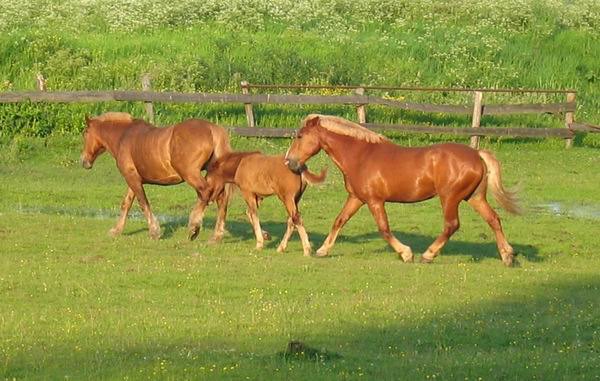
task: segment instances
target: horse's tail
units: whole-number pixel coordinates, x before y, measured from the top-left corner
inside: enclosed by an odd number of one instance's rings
[[[478,153],[484,162],[488,172],[487,175],[487,184],[497,201],[504,209],[513,214],[522,214],[522,209],[519,204],[519,200],[517,196],[517,191],[514,189],[507,189],[502,185],[501,170],[501,165],[500,163],[492,152],[485,150],[479,150]]]
[[[232,151],[230,144],[228,132],[224,127],[216,126],[211,129],[213,139],[214,153],[214,158],[217,159]]]
[[[307,167],[301,174],[302,178],[308,182],[310,184],[317,184],[321,183],[325,180],[327,173],[327,166],[320,171],[322,172],[318,175],[317,175],[311,172],[310,172]]]

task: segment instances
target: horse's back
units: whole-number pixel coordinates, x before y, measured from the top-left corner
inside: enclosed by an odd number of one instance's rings
[[[301,177],[289,170],[285,164],[283,155],[267,155],[260,153],[257,153],[247,156],[242,159],[236,173],[236,183],[241,188],[245,188],[263,196],[279,193],[282,189],[289,188],[298,189],[301,185]]]
[[[370,154],[365,159],[359,175],[355,177],[352,188],[366,195],[398,202],[415,202],[425,200],[444,192],[449,185],[456,182],[463,183],[467,189],[480,182],[483,172],[483,165],[477,151],[465,145],[454,143],[444,143],[421,147],[401,147],[390,142],[386,142],[379,145],[374,145]]]
[[[173,152],[189,153],[210,151],[212,156],[213,151],[217,158],[226,153],[231,151],[228,134],[224,128],[205,120],[195,119],[190,119],[173,126],[172,149]]]

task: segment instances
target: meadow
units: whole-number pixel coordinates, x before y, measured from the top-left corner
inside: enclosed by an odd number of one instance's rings
[[[345,226],[330,258],[304,258],[296,234],[284,255],[274,250],[284,231],[285,211],[276,199],[266,199],[260,211],[263,226],[274,238],[261,253],[254,250],[254,239],[240,194],[233,197],[224,242],[216,246],[206,244],[214,220],[215,208],[210,208],[198,241],[188,242],[185,224],[195,195],[187,186],[147,187],[149,198],[164,228],[161,241],[150,240],[140,209],[135,207],[122,237],[111,239],[107,233],[114,223],[125,186],[110,157],[102,156],[90,172],[79,167],[80,138],[21,139],[20,150],[3,149],[0,171],[3,186],[0,201],[0,288],[3,312],[0,321],[0,374],[6,379],[59,378],[86,379],[340,379],[591,379],[597,376],[600,342],[598,296],[599,240],[596,227],[600,212],[597,195],[599,157],[595,148],[562,149],[562,142],[484,142],[485,146],[495,150],[504,164],[506,184],[519,184],[527,214],[513,217],[501,212],[507,237],[518,253],[518,266],[506,269],[499,259],[490,229],[466,204],[461,207],[462,226],[433,265],[403,264],[381,238],[366,207]],[[326,184],[309,188],[300,206],[313,247],[321,244],[345,198],[341,176],[322,153],[309,163],[314,170],[328,164],[331,170]],[[393,232],[420,254],[439,233],[442,225],[438,200],[411,205],[387,204]],[[234,148],[283,152],[290,141],[234,138]],[[283,356],[290,341],[301,341],[309,348],[307,356]],[[414,138],[397,138],[398,144],[414,144]]]
[[[403,264],[380,236],[367,208],[362,208],[344,228],[329,258],[304,258],[296,233],[284,254],[275,252],[287,215],[277,199],[266,199],[259,212],[262,225],[274,238],[258,253],[240,194],[235,194],[230,209],[223,244],[207,244],[215,217],[215,206],[210,208],[197,242],[187,241],[186,222],[196,194],[186,185],[146,188],[150,202],[162,225],[163,235],[159,241],[150,240],[140,208],[134,206],[122,237],[108,237],[126,187],[111,158],[104,154],[88,172],[79,165],[84,115],[118,109],[144,116],[140,103],[61,104],[0,104],[0,379],[347,379],[582,380],[597,379],[600,366],[599,245],[600,136],[580,135],[571,150],[559,139],[482,139],[482,148],[494,150],[503,164],[505,185],[518,186],[526,214],[514,217],[500,210],[505,233],[518,254],[515,268],[503,267],[490,229],[467,204],[461,206],[461,226],[433,265]],[[479,2],[414,0],[320,1],[257,0],[197,1],[32,0],[20,2],[0,0],[0,91],[32,90],[38,71],[48,79],[48,90],[139,89],[141,74],[151,73],[154,89],[174,91],[239,91],[239,81],[275,83],[572,88],[578,90],[578,120],[600,125],[600,8],[595,0],[568,2],[556,0]],[[308,163],[313,171],[329,166],[327,182],[307,189],[300,206],[313,249],[323,242],[346,197],[341,174],[322,152]],[[443,228],[438,199],[411,205],[387,204],[391,230],[419,256]],[[245,125],[242,105],[155,105],[157,122],[163,125],[196,116],[227,125]],[[354,107],[260,106],[255,108],[260,127],[295,127],[308,112],[323,112],[355,119]],[[367,110],[370,122],[469,125],[469,118],[403,112],[374,107]],[[562,127],[561,119],[550,116],[484,118],[482,126]],[[290,139],[255,139],[232,136],[234,149],[281,153],[287,149]],[[382,96],[418,101],[465,103],[464,95],[451,93],[423,94],[380,92]],[[391,134],[397,144],[417,146],[460,138]],[[490,99],[509,102],[555,101],[561,98],[513,94]],[[286,353],[290,342],[300,342],[303,354]]]

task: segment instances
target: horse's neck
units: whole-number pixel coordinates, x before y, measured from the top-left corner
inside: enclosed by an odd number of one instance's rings
[[[115,157],[116,157],[121,139],[124,133],[131,124],[132,123],[122,123],[112,122],[109,124],[104,125],[101,131],[103,142],[107,150]]]
[[[323,149],[342,172],[353,166],[356,161],[360,157],[362,152],[367,148],[367,142],[348,136],[328,132],[321,137],[321,140]]]

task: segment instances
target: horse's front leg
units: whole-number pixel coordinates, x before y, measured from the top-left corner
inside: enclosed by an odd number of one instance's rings
[[[364,203],[353,195],[349,195],[341,211],[337,217],[335,221],[329,234],[320,248],[317,250],[316,255],[321,257],[323,256],[327,256],[332,248],[341,229],[345,224],[358,210]]]
[[[109,234],[114,237],[120,235],[123,231],[128,213],[132,205],[135,195],[132,189],[128,186],[127,192],[121,204],[120,215],[118,220],[115,226],[111,230],[110,228]]]
[[[413,262],[413,254],[410,247],[401,243],[391,232],[389,226],[387,214],[384,206],[384,202],[380,201],[375,202],[369,202],[368,206],[378,226],[380,232],[383,237],[388,243],[398,254],[404,262]]]
[[[152,212],[141,181],[139,182],[135,182],[128,180],[128,185],[135,195],[146,218],[149,228],[149,234],[152,239],[159,239],[161,234],[159,222]]]

